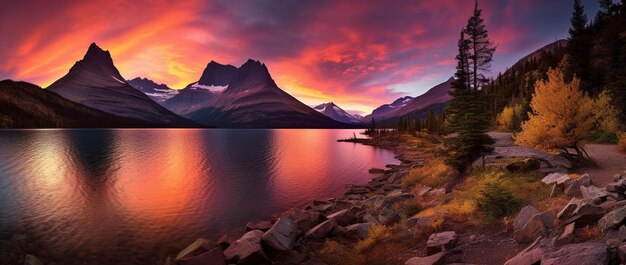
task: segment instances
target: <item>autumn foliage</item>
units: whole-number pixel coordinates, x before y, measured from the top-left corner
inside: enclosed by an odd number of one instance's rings
[[[579,160],[586,156],[580,141],[585,139],[595,123],[593,110],[594,102],[591,98],[584,95],[580,88],[580,80],[574,76],[571,82],[566,82],[562,70],[558,69],[548,69],[547,80],[538,81],[535,85],[535,90],[530,105],[532,110],[529,114],[529,120],[522,124],[522,130],[515,138],[517,144],[553,152],[560,151],[569,154],[568,148],[574,149]]]

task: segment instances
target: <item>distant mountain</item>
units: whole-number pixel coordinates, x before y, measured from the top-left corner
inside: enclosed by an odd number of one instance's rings
[[[170,125],[179,125],[183,126],[191,123],[161,106],[143,93],[129,85],[121,75],[113,63],[110,53],[99,48],[96,44],[92,43],[83,59],[75,63],[67,74],[52,84],[47,89],[77,103],[119,116],[133,118],[155,123]]]
[[[210,107],[211,100],[227,88],[230,81],[237,70],[236,66],[228,65],[222,65],[212,60],[206,67],[202,75],[198,81],[191,84],[179,91],[177,95],[166,101],[163,104],[166,108],[180,115],[185,115],[203,108]]]
[[[84,106],[64,98],[53,92],[42,89],[38,86],[24,82],[18,82],[10,80],[4,80],[0,82],[0,128],[84,128],[105,127],[109,128],[118,127],[150,127],[159,126],[156,124],[151,124],[144,121],[120,117],[98,110]]]
[[[324,103],[314,107],[313,109],[317,111],[334,120],[345,123],[352,124],[357,124],[361,122],[363,117],[355,115],[351,115],[342,109],[332,102]]]
[[[372,114],[366,116],[363,120],[364,123],[369,123],[373,117],[377,124],[392,125],[396,123],[400,117],[411,119],[416,117],[423,118],[427,115],[430,110],[440,113],[447,107],[447,105],[452,98],[453,97],[449,94],[452,88],[453,76],[446,81],[433,87],[423,94],[414,98],[409,99],[408,97],[398,99],[390,104],[384,105],[374,110]]]
[[[373,110],[371,116],[376,117],[383,117],[403,107],[413,99],[413,97],[409,96],[399,98],[390,104],[385,104]]]
[[[151,80],[146,78],[137,77],[131,80],[126,80],[127,83],[134,88],[142,92],[148,96],[153,100],[158,103],[162,103],[178,94],[178,91],[171,88],[164,84],[158,84]]]
[[[229,78],[219,79],[212,79],[216,85],[228,85],[223,91],[210,100],[207,106],[183,115],[199,123],[213,126],[224,127],[276,128],[325,128],[346,127],[347,125],[329,118],[307,106],[279,88],[270,75],[266,66],[258,61],[249,60],[236,70],[228,83],[218,83],[217,80],[225,82]],[[217,74],[208,76],[218,78]]]

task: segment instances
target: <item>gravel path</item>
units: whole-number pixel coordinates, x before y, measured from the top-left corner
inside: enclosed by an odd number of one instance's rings
[[[598,164],[599,168],[582,168],[576,171],[582,173],[587,173],[591,176],[592,180],[596,186],[604,186],[612,181],[615,174],[624,172],[626,169],[626,154],[620,153],[617,149],[616,145],[598,144],[586,144],[585,149],[593,160]]]

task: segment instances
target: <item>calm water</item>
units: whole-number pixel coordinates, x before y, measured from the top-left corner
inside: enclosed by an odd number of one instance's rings
[[[366,172],[369,168],[397,162],[390,151],[352,143],[337,143],[336,139],[351,137],[354,130],[207,130],[201,129],[117,130],[30,130],[0,131],[0,238],[8,238],[17,233],[25,235],[27,241],[39,247],[63,264],[156,264],[199,237],[215,238],[252,220],[269,219],[274,214],[292,207],[305,205],[313,199],[340,195],[347,183],[366,183],[371,176]]]

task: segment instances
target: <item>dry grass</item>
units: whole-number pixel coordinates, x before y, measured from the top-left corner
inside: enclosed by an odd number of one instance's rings
[[[358,252],[353,248],[347,245],[331,240],[327,240],[319,251],[313,254],[314,258],[326,264],[349,265],[359,265],[366,264],[365,257]]]
[[[422,166],[418,168],[414,169],[410,171],[407,177],[405,177],[402,183],[403,187],[408,188],[415,186],[416,184],[420,184],[432,187],[440,187],[447,183],[455,177],[457,173],[454,169],[445,164],[443,160],[439,159],[434,159],[427,162]]]
[[[369,250],[374,246],[379,243],[392,237],[394,232],[395,231],[401,229],[397,226],[389,227],[382,225],[375,225],[370,228],[367,238],[360,241],[356,244],[355,249],[359,252],[365,252]]]
[[[577,231],[577,238],[581,240],[582,241],[587,241],[596,240],[602,238],[603,234],[601,228],[597,226],[587,226]]]

